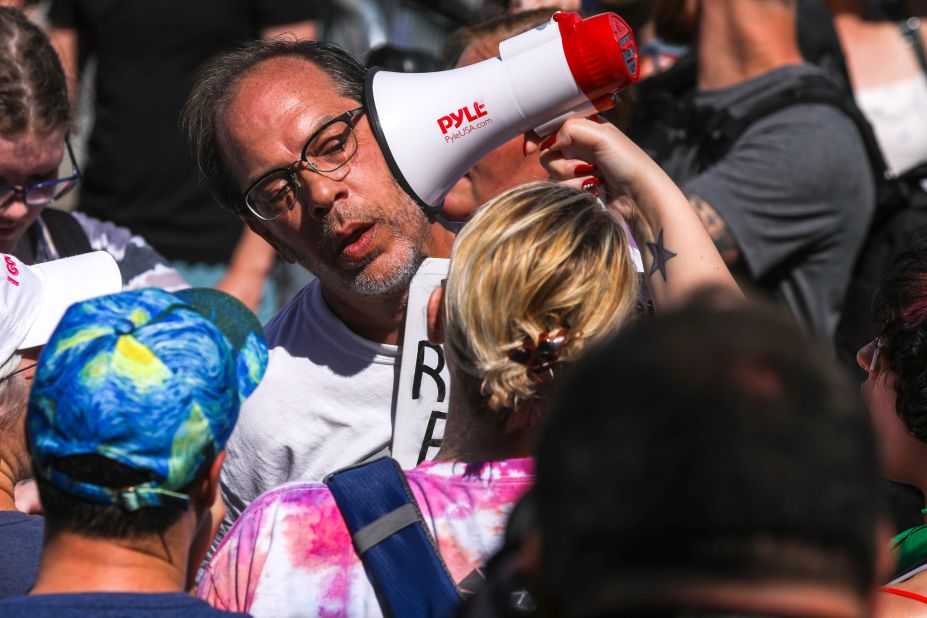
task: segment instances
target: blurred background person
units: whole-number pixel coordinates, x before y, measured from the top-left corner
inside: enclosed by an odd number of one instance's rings
[[[151,286],[176,289],[187,285],[183,277],[141,238],[125,228],[78,213],[73,215],[49,208],[80,183],[82,177],[67,136],[71,126],[71,114],[64,73],[58,57],[45,34],[18,10],[0,6],[0,47],[6,51],[0,66],[0,217],[0,252],[13,254],[27,264],[40,263],[93,250],[104,250],[116,257],[126,288]]]
[[[457,29],[506,14],[543,8],[547,13],[547,20],[557,10],[580,10],[583,3],[577,0],[440,0],[427,2],[422,0],[330,0],[321,34],[323,40],[336,44],[363,61],[369,67],[377,64],[371,56],[381,47],[390,48],[428,57],[430,64],[439,65],[447,37]]]
[[[263,301],[262,317],[269,318],[278,303],[267,276],[275,262],[273,250],[217,205],[199,179],[195,163],[179,130],[179,114],[190,91],[197,67],[214,54],[255,38],[283,35],[315,39],[321,3],[307,0],[205,0],[194,2],[171,0],[159,3],[155,11],[148,2],[133,0],[113,3],[90,0],[52,0],[49,11],[50,35],[62,59],[74,101],[85,61],[95,59],[92,88],[93,123],[87,145],[87,162],[78,203],[80,212],[115,222],[142,235],[196,286],[217,286],[239,298],[255,311]]]
[[[640,67],[640,81],[671,68],[681,57],[688,53],[688,46],[684,44],[675,44],[664,41],[657,36],[654,20],[654,0],[602,0],[595,2],[584,2],[584,14],[592,15],[607,11],[615,12],[627,22],[633,31],[638,48]]]
[[[523,565],[537,567],[539,615],[573,617],[793,617],[863,618],[870,615],[882,561],[878,531],[880,508],[876,445],[863,403],[826,348],[799,329],[788,315],[765,307],[735,306],[707,299],[674,312],[638,322],[578,362],[554,402],[539,445],[535,503],[540,530],[521,555]]]
[[[37,22],[41,21],[44,18],[40,0],[0,0],[0,6],[5,6],[21,10],[30,20]]]
[[[25,421],[29,392],[39,354],[68,305],[96,296],[115,293],[121,289],[122,280],[116,261],[106,252],[95,252],[29,267],[11,255],[0,253],[0,556],[0,598],[26,594],[33,584],[38,569],[43,530],[43,519],[17,510],[14,488],[17,482],[32,477],[32,467],[25,436]]]
[[[912,242],[892,262],[876,295],[875,312],[879,335],[859,351],[856,361],[868,373],[861,392],[870,411],[880,445],[883,474],[891,479],[915,486],[923,492],[927,488],[927,359],[927,229],[922,228],[912,238]],[[900,533],[891,543],[896,560],[894,572],[880,598],[879,617],[927,616],[927,526],[917,525]]]
[[[833,104],[812,101],[776,106],[771,112],[754,117],[753,112],[783,93],[808,83],[827,86],[838,97],[850,97],[827,71],[804,61],[797,40],[798,0],[729,0],[721,3],[702,0],[656,0],[654,17],[657,35],[668,41],[693,44],[692,61],[679,60],[679,71],[692,67],[691,80],[681,79],[675,68],[640,84],[641,105],[630,134],[683,187],[734,274],[785,305],[823,341],[832,342],[840,320],[853,268],[867,235],[876,204],[875,176],[862,135],[852,118]],[[731,117],[753,120],[732,133]]]
[[[927,17],[927,3],[896,0],[826,0],[834,15],[834,22],[841,41],[852,86],[857,103],[872,124],[890,171],[897,176],[903,175],[920,166],[919,178],[927,178],[927,51],[927,24],[921,25]]]

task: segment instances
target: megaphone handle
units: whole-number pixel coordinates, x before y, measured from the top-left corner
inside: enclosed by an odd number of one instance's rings
[[[592,102],[587,99],[573,108],[558,116],[534,128],[534,130],[539,136],[544,137],[555,133],[566,120],[573,117],[587,117],[596,114],[599,110]]]

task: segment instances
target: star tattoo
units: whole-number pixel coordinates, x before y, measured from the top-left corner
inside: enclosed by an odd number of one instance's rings
[[[647,242],[646,244],[653,256],[653,262],[648,273],[648,277],[659,271],[665,283],[667,279],[666,268],[666,263],[671,259],[677,256],[677,254],[664,248],[663,230],[661,230],[656,243]]]

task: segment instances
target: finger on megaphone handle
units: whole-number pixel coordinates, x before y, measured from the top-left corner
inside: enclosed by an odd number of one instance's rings
[[[548,149],[552,146],[556,136],[556,133],[542,136],[532,130],[524,134],[523,152],[525,156]]]
[[[597,124],[611,124],[596,113],[588,118],[575,117],[567,120],[556,132],[542,136],[532,130],[524,134],[523,152],[526,156],[540,150],[558,149],[562,148],[564,142],[561,135],[563,131],[563,127],[568,123],[579,120],[588,120]]]
[[[540,162],[551,178],[558,180],[566,180],[577,177],[596,175],[598,171],[596,167],[591,163],[582,159],[566,158],[560,151],[547,151],[540,158]]]

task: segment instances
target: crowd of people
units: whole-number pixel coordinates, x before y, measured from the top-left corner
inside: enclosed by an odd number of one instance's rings
[[[927,8],[917,0],[623,0],[596,2],[381,3],[377,15],[429,15],[427,46],[403,29],[380,50],[347,51],[351,22],[334,19],[352,3],[255,0],[164,5],[54,0],[44,6],[0,7],[0,550],[0,616],[596,616],[890,618],[927,615],[927,320],[927,219]],[[526,132],[487,154],[459,179],[438,209],[420,207],[378,139],[365,84],[368,64],[387,58],[391,68],[462,67],[499,56],[501,41],[546,24],[559,9],[621,13],[637,34],[641,79],[596,116],[565,119],[549,136]],[[76,143],[82,99],[94,118],[85,149]],[[437,55],[431,34],[450,31]]]

